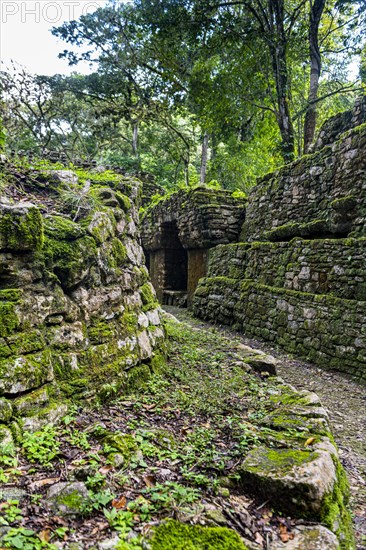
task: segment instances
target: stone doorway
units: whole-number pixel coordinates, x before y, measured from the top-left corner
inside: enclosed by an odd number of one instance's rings
[[[176,221],[164,222],[161,226],[161,241],[162,249],[150,252],[147,263],[149,267],[151,279],[158,296],[159,301],[164,304],[186,306],[187,302],[188,266],[188,255],[181,242],[179,237],[179,233]]]

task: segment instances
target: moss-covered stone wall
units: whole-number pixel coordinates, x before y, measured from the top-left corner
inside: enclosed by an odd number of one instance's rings
[[[326,121],[321,128],[317,137],[312,147],[313,151],[322,149],[325,146],[331,144],[340,138],[341,134],[366,122],[366,95],[363,95],[356,100],[353,108],[335,115]]]
[[[201,279],[193,300],[193,311],[197,316],[233,326],[247,335],[261,338],[280,345],[293,354],[305,357],[321,366],[338,369],[366,382],[366,203],[366,123],[343,134],[340,140],[311,155],[306,156],[261,180],[249,198],[242,235],[244,242],[219,246],[210,251],[207,276]]]
[[[200,187],[195,189],[182,190],[167,197],[151,207],[144,214],[141,228],[143,248],[149,252],[166,248],[166,243],[164,239],[164,225],[174,222],[177,224],[179,239],[184,249],[204,249],[220,244],[234,242],[238,239],[242,222],[245,216],[245,204],[243,199],[235,198],[231,192]]]
[[[149,373],[149,363],[162,344],[164,337],[159,308],[149,277],[139,239],[138,220],[139,182],[110,173],[76,174],[66,170],[42,172],[33,171],[20,187],[11,178],[3,166],[4,191],[0,209],[0,422],[13,423],[25,429],[35,428],[46,421],[54,420],[65,411],[64,400],[69,398],[85,400],[99,394],[100,399],[120,389],[126,391]]]
[[[210,259],[208,273],[209,277],[221,276],[233,278],[244,278],[254,280],[260,284],[315,294],[331,294],[338,297],[353,300],[366,300],[366,239],[362,238],[305,240],[296,238],[288,243],[284,242],[274,243],[269,242],[243,243],[238,243],[227,246],[218,246],[210,252]]]
[[[230,279],[223,277],[202,279],[194,297],[193,312],[199,317],[230,325],[250,336],[257,337],[280,345],[289,352],[306,358],[326,368],[332,368],[345,372],[366,382],[366,310],[365,303],[342,299],[327,295],[317,295],[268,286],[249,280]]]
[[[245,201],[241,198],[236,198],[230,191],[220,191],[202,187],[193,189],[183,190],[173,194],[148,208],[143,217],[142,228],[142,243],[148,257],[151,278],[159,298],[163,303],[166,292],[186,292],[186,301],[190,306],[199,278],[206,274],[207,266],[207,250],[219,244],[234,242],[238,239],[241,227],[245,214]]]
[[[305,238],[336,238],[348,236],[366,236],[365,222],[366,216],[366,123],[345,133],[338,141],[312,154],[308,155],[259,180],[257,185],[250,194],[241,239],[245,241],[288,241],[297,236]]]

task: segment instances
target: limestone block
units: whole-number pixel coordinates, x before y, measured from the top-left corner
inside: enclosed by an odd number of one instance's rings
[[[40,430],[46,426],[46,425],[59,423],[62,417],[66,415],[68,408],[66,404],[60,403],[51,403],[51,405],[43,409],[42,409],[32,416],[26,417],[20,417],[19,421],[23,430],[30,432],[35,432]]]
[[[55,182],[58,183],[63,184],[67,184],[73,186],[77,184],[78,182],[78,178],[76,174],[70,170],[53,170],[51,171],[50,172],[50,179]]]
[[[273,356],[260,354],[255,356],[246,358],[245,361],[251,366],[254,371],[259,373],[263,372],[267,372],[271,375],[276,376],[277,372],[276,368],[279,363]]]
[[[339,550],[340,546],[339,542],[335,534],[325,527],[321,525],[312,525],[310,526],[299,526],[294,529],[292,533],[294,537],[286,542],[278,541],[270,543],[269,550]]]
[[[249,452],[239,469],[241,483],[247,488],[266,495],[269,499],[276,503],[276,507],[286,513],[290,513],[298,517],[308,514],[313,518],[319,517],[323,499],[327,495],[331,493],[337,480],[335,467],[330,454],[324,451],[315,452],[302,450],[274,449],[263,447],[258,447]]]
[[[37,354],[30,354],[26,356],[19,356],[15,358],[10,358],[0,362],[0,392],[11,394],[16,394],[40,387],[42,385],[53,380],[54,376],[53,371],[51,353],[49,349]]]

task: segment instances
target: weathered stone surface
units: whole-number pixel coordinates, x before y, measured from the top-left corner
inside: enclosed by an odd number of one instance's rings
[[[340,544],[335,534],[325,527],[321,525],[315,525],[313,526],[300,526],[295,528],[292,533],[294,537],[286,542],[278,541],[270,543],[270,550],[340,550]]]
[[[347,236],[352,232],[359,236],[366,235],[365,224],[365,198],[366,182],[365,178],[366,162],[366,123],[342,135],[341,139],[317,152],[303,157],[258,181],[258,185],[251,191],[246,212],[246,219],[243,225],[242,238],[249,241],[264,240],[285,241],[297,236],[302,237],[321,238]]]
[[[0,251],[4,250],[11,251],[30,251],[39,249],[43,241],[43,226],[40,212],[37,207],[29,203],[23,203],[15,206],[11,205],[0,204]]]
[[[188,306],[191,302],[193,293],[197,285],[198,280],[206,274],[207,260],[207,249],[221,243],[233,242],[238,238],[240,227],[245,215],[245,204],[243,200],[235,198],[232,193],[201,187],[175,193],[146,211],[142,224],[142,242],[148,258],[151,277],[159,299],[163,303],[172,303],[179,305],[185,302],[186,291]],[[164,294],[164,291],[170,292],[169,296]]]
[[[339,139],[344,132],[360,125],[366,122],[366,96],[364,95],[357,99],[353,109],[342,112],[335,115],[326,121],[321,128],[315,142],[311,147],[312,152],[322,149],[325,146],[330,144]]]
[[[0,488],[0,500],[5,501],[18,501],[20,502],[26,498],[27,498],[27,491],[18,487],[14,487],[2,485]]]
[[[259,373],[263,372],[267,372],[271,375],[276,375],[276,366],[278,362],[274,357],[270,355],[259,354],[251,357],[250,356],[246,358],[246,362],[251,366],[254,371]]]
[[[72,171],[70,170],[52,170],[50,173],[50,178],[54,181],[60,183],[64,183],[72,185],[76,185],[78,182],[78,178],[76,174]]]
[[[3,450],[8,449],[14,449],[14,444],[12,434],[10,430],[10,429],[3,425],[0,425],[0,446]]]
[[[13,407],[11,401],[7,399],[1,398],[0,399],[0,422],[3,423],[7,423],[10,419],[12,417],[13,411]]]
[[[0,422],[16,420],[26,429],[33,431],[65,413],[65,408],[53,402],[62,400],[62,395],[91,395],[112,381],[127,390],[128,379],[134,376],[134,384],[138,386],[138,376],[131,372],[143,361],[149,361],[164,339],[156,295],[150,283],[137,233],[138,217],[138,182],[110,173],[110,188],[106,183],[106,178],[101,176],[102,186],[96,173],[90,174],[89,182],[79,182],[73,173],[55,171],[49,177],[50,193],[47,204],[49,211],[41,214],[38,203],[44,204],[43,184],[38,193],[36,184],[33,193],[34,204],[23,203],[13,206],[6,187],[0,201],[0,399],[4,394],[0,408]],[[71,185],[74,199],[68,200]]]
[[[61,403],[53,403],[47,407],[38,409],[36,408],[32,415],[25,417],[19,416],[19,422],[23,430],[30,432],[35,432],[40,430],[47,425],[52,424],[56,424],[62,417],[66,415],[68,408],[67,404]]]
[[[84,483],[80,482],[60,482],[50,487],[47,494],[47,502],[54,512],[62,516],[77,515],[81,514],[84,506],[90,501],[88,491]]]
[[[308,513],[317,518],[320,514],[323,498],[333,491],[334,486],[337,481],[336,471],[330,453],[319,451],[315,452],[302,450],[275,449],[260,447],[249,452],[239,470],[241,482],[247,488],[255,490],[256,494],[260,493],[275,502],[277,507],[283,511],[291,513],[298,517]]]

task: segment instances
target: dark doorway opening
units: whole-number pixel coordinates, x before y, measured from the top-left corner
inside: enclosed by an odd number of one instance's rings
[[[177,224],[174,220],[173,222],[167,222],[162,225],[162,244],[165,251],[164,282],[164,290],[181,291],[187,291],[188,269],[188,257],[187,252],[183,247],[180,241]]]

